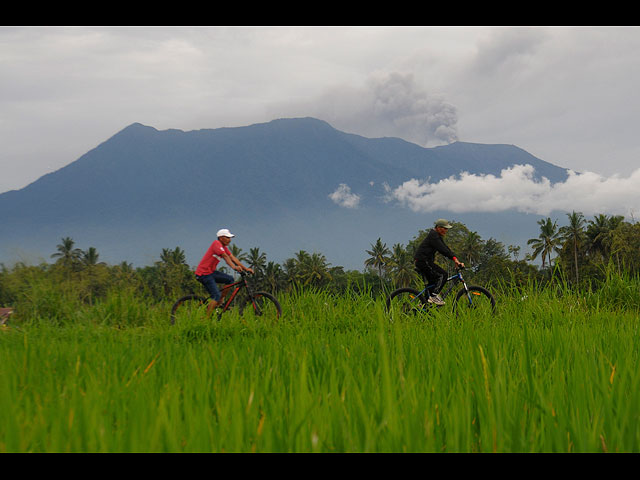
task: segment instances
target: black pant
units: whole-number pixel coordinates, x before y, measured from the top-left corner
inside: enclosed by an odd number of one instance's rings
[[[426,285],[435,285],[429,290],[433,294],[439,293],[444,285],[444,281],[447,277],[447,272],[443,269],[434,263],[429,263],[428,262],[415,259],[415,267],[417,271],[422,277]]]

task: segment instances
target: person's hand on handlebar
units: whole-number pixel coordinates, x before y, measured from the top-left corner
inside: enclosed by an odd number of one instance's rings
[[[453,257],[453,260],[456,266],[456,268],[460,269],[464,269],[465,268],[464,263],[460,262],[456,257]]]

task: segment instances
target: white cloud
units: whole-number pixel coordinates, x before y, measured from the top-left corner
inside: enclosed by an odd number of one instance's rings
[[[458,213],[467,212],[497,212],[511,210],[548,216],[552,211],[579,211],[586,215],[606,214],[637,215],[640,210],[640,169],[635,170],[629,177],[613,176],[608,178],[592,172],[578,173],[570,171],[566,181],[553,184],[545,178],[539,181],[534,179],[534,168],[530,165],[517,165],[510,168],[502,170],[500,176],[463,173],[458,177],[452,177],[433,183],[412,179],[394,189],[388,188],[389,199],[394,200],[418,212],[428,212],[438,210],[445,210]]]
[[[329,197],[332,201],[340,206],[347,208],[356,208],[358,205],[360,200],[360,196],[351,192],[351,190],[349,186],[345,184],[340,184],[338,188],[334,192],[329,195]]]

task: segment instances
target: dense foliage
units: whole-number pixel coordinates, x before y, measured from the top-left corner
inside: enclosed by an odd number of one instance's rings
[[[540,236],[528,240],[533,252],[521,257],[519,247],[507,246],[493,238],[485,240],[462,224],[454,222],[445,241],[466,265],[468,282],[495,288],[520,288],[531,283],[542,285],[552,281],[560,281],[578,290],[591,291],[599,287],[611,271],[636,276],[640,271],[640,224],[627,222],[622,216],[598,215],[588,221],[581,213],[573,212],[567,215],[567,224],[562,226],[550,218],[539,220]],[[26,301],[44,303],[50,294],[50,301],[59,301],[59,293],[34,291],[34,280],[46,278],[56,292],[66,292],[87,304],[103,298],[111,292],[122,292],[159,302],[169,300],[184,293],[203,292],[201,285],[195,280],[192,269],[185,261],[185,253],[180,247],[163,249],[154,265],[135,268],[126,262],[111,266],[99,261],[99,254],[93,246],[85,250],[77,248],[72,238],[62,238],[51,258],[54,263],[44,263],[36,266],[19,263],[10,267],[0,264],[0,306],[7,306]],[[323,290],[332,293],[366,293],[375,296],[401,286],[418,285],[419,280],[413,267],[413,253],[428,231],[421,229],[407,245],[396,244],[389,248],[379,237],[366,251],[368,256],[362,271],[346,270],[340,266],[333,266],[322,253],[300,250],[280,264],[271,260],[257,247],[244,251],[232,243],[232,253],[256,271],[256,280],[262,289],[278,294],[303,289]],[[443,267],[451,269],[451,263],[439,258]]]

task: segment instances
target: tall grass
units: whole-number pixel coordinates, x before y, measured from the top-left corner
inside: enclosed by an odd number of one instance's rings
[[[425,317],[388,319],[382,300],[366,296],[333,296],[323,292],[299,292],[280,297],[285,313],[280,321],[226,313],[219,322],[196,316],[171,327],[168,322],[168,305],[151,305],[127,292],[113,292],[88,305],[71,297],[56,299],[43,287],[17,306],[17,321],[0,334],[0,452],[636,452],[640,450],[639,289],[638,279],[612,278],[602,290],[585,296],[573,293],[565,286],[541,289],[533,285],[519,292],[497,292],[498,310],[494,316],[455,316],[443,311]]]

